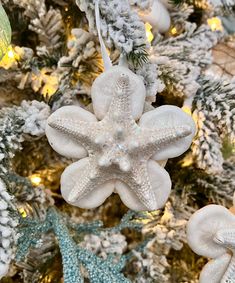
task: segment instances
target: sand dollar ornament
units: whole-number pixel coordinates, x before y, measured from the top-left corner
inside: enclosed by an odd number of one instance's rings
[[[188,243],[194,252],[200,255],[211,258],[211,259],[205,266],[201,272],[199,282],[202,283],[231,283],[235,282],[235,215],[230,211],[224,207],[219,205],[209,205],[195,212],[190,219],[187,226],[187,233]]]
[[[155,210],[165,205],[171,189],[171,181],[167,172],[160,164],[162,160],[180,155],[189,147],[195,132],[195,126],[191,117],[176,106],[163,106],[143,114],[146,91],[142,79],[125,67],[114,66],[97,78],[92,86],[91,93],[95,115],[77,106],[66,106],[59,109],[49,117],[46,130],[47,137],[51,145],[58,153],[79,160],[66,168],[61,177],[61,191],[63,196],[68,203],[83,208],[94,208],[100,205],[114,192],[118,193],[125,205],[134,210]]]
[[[141,11],[140,10],[139,15],[141,18],[145,23],[149,23],[152,27],[152,29],[153,33],[160,32],[160,33],[164,33],[168,31],[170,27],[171,23],[170,15],[166,7],[167,5],[167,1],[164,2],[159,0],[153,0],[153,3],[149,11]]]
[[[10,44],[11,40],[11,28],[9,20],[7,15],[4,9],[0,3],[0,61],[6,53]]]

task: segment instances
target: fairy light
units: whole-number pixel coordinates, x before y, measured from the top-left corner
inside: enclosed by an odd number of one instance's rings
[[[209,19],[208,18],[207,22],[210,27],[212,31],[222,31],[223,29],[222,23],[220,19],[221,18],[215,17],[213,17]]]
[[[182,107],[182,110],[186,113],[190,115],[192,115],[191,108],[192,107],[190,107],[186,105]]]
[[[193,159],[191,154],[189,154],[185,156],[181,162],[181,165],[184,169],[184,167],[188,167],[192,165],[193,163]],[[181,109],[187,114],[191,116],[192,116],[192,117],[195,122],[195,124],[197,124],[195,120],[195,117],[193,117],[191,107],[187,105],[184,105]]]
[[[145,24],[146,34],[148,42],[150,42],[151,43],[154,37],[154,36],[151,30],[152,30],[152,26],[147,22]]]
[[[42,89],[41,91],[43,95],[43,96],[47,96],[50,97],[57,91],[58,87],[59,80],[57,76],[53,75],[46,75],[42,76],[45,78],[45,84]]]
[[[11,61],[16,61],[20,59],[19,53],[18,55],[10,44],[10,46],[9,45],[8,50],[3,59],[5,59]]]
[[[172,27],[170,31],[171,34],[173,35],[177,35],[178,32],[176,27]]]
[[[35,175],[30,176],[30,179],[33,185],[37,186],[41,184],[42,178],[38,175],[35,174]]]
[[[12,48],[7,52],[7,57],[12,58],[16,57],[15,56],[13,51]]]
[[[22,217],[24,218],[28,217],[27,216],[26,210],[22,207],[18,209],[20,210],[19,211]]]
[[[68,41],[75,41],[76,39],[76,38],[73,34],[69,34],[68,37]]]
[[[181,167],[184,167],[182,168],[187,167],[188,167],[192,165],[193,164],[193,160],[191,155],[186,156],[184,159],[183,159],[181,163]]]
[[[6,53],[2,59],[0,63],[0,67],[5,68],[3,69],[8,69],[17,64],[17,62],[20,58],[19,54],[16,53],[12,46],[9,46]]]

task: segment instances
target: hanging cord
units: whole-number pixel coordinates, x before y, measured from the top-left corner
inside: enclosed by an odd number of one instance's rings
[[[99,0],[96,0],[95,5],[95,11],[96,25],[98,34],[99,42],[100,42],[102,58],[104,63],[104,67],[105,71],[106,71],[112,67],[112,63],[107,51],[101,34],[100,23],[100,15],[99,4]]]

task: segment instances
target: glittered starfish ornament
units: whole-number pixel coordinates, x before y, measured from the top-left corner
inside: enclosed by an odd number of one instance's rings
[[[218,205],[209,205],[194,213],[188,222],[187,231],[188,244],[197,254],[212,258],[205,266],[201,272],[199,282],[202,283],[235,283],[235,216],[229,210],[222,206]]]
[[[195,126],[191,117],[175,106],[163,106],[142,115],[145,97],[145,88],[141,79],[136,75],[126,68],[117,66],[110,69],[98,77],[92,87],[92,98],[95,115],[77,106],[70,106],[62,107],[49,117],[46,133],[51,146],[58,152],[68,157],[81,159],[67,167],[61,178],[61,188],[62,194],[66,201],[74,205],[84,208],[93,208],[102,204],[114,191],[118,193],[123,202],[130,208],[134,210],[156,210],[164,205],[170,193],[171,183],[168,173],[156,162],[182,154],[190,145],[195,132]],[[139,120],[138,125],[135,120]]]

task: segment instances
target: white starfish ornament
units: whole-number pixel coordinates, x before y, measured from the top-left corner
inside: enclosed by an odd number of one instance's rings
[[[187,231],[188,244],[194,252],[200,255],[212,258],[205,266],[201,272],[199,282],[202,283],[235,283],[235,215],[223,206],[217,205],[209,205],[195,212],[188,222]]]
[[[141,115],[144,107],[145,95],[145,89],[142,79],[125,67],[115,66],[98,77],[92,87],[92,98],[95,115],[77,106],[70,106],[62,107],[49,117],[46,134],[51,145],[57,152],[68,157],[81,159],[66,168],[61,177],[61,188],[62,194],[66,201],[73,205],[83,208],[93,208],[102,204],[114,191],[118,193],[123,202],[130,208],[134,210],[156,210],[164,205],[170,193],[171,183],[169,175],[157,162],[172,157],[178,156],[188,149],[195,133],[195,126],[191,117],[175,106],[163,106]],[[138,125],[135,120],[139,120]]]

